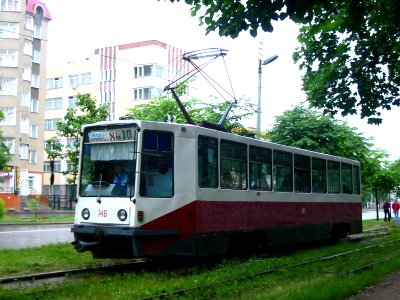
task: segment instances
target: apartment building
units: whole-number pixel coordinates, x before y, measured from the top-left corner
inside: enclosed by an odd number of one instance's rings
[[[95,49],[94,54],[78,60],[65,63],[58,66],[49,66],[47,74],[45,108],[45,129],[44,136],[46,141],[52,137],[57,136],[56,123],[64,118],[67,107],[74,107],[77,94],[90,93],[97,101],[98,105],[109,104],[109,120],[117,120],[128,113],[129,109],[138,104],[144,103],[161,95],[165,86],[172,80],[186,73],[189,69],[188,63],[182,60],[183,50],[156,40],[150,40],[119,45],[109,46]],[[54,183],[57,193],[63,193],[63,186],[66,182],[66,178],[60,173],[68,169],[69,162],[56,160]],[[50,163],[45,153],[44,169],[45,173],[44,178],[45,186],[49,184],[50,178]],[[69,142],[58,137],[64,145]]]
[[[35,0],[0,0],[0,109],[4,112],[5,120],[0,123],[0,127],[13,157],[8,166],[0,172],[0,196],[6,203],[6,207],[19,209],[19,196],[26,196],[32,194],[41,194],[43,186],[43,163],[44,125],[43,121],[45,116],[44,107],[46,74],[47,40],[48,24],[51,20],[51,16],[46,6],[43,2]]]

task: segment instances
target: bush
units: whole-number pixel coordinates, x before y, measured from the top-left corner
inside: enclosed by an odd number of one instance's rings
[[[3,218],[5,216],[6,212],[5,203],[3,199],[0,199],[0,218]]]

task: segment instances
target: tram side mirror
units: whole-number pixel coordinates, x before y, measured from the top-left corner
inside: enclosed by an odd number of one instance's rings
[[[160,174],[164,175],[165,174],[168,172],[168,164],[166,163],[160,163],[159,168],[159,170]]]

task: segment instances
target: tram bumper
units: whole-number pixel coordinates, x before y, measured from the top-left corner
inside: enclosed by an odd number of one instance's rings
[[[143,230],[139,228],[124,226],[100,225],[102,226],[91,224],[76,224],[70,229],[74,234],[75,241],[71,243],[78,252],[91,251],[95,258],[120,258],[141,257],[146,256],[145,252],[143,248],[143,243],[148,239],[154,240],[154,238],[178,236],[178,229],[154,230]]]

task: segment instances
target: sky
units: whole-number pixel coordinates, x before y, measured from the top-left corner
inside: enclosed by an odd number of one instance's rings
[[[278,54],[278,59],[271,63],[262,67],[261,82],[261,106],[262,114],[261,131],[272,127],[275,117],[290,109],[295,105],[306,100],[301,81],[302,73],[292,59],[293,52],[299,45],[297,41],[298,26],[289,20],[274,23],[274,30],[271,34],[260,31],[255,39],[247,32],[242,32],[238,38],[221,37],[215,32],[205,35],[205,27],[200,27],[198,17],[191,17],[190,8],[183,0],[175,4],[167,0],[43,0],[50,12],[53,20],[49,23],[48,44],[48,65],[57,65],[62,62],[79,60],[93,54],[96,48],[150,40],[157,40],[187,51],[191,51],[209,48],[222,48],[229,51],[225,59],[228,73],[218,73],[218,77],[230,78],[236,98],[247,97],[256,105],[258,101],[258,65],[260,42],[263,46],[262,59]],[[361,120],[357,115],[345,119],[351,127],[355,127],[367,138],[372,137],[375,148],[387,151],[392,160],[400,158],[400,144],[397,140],[397,128],[400,118],[400,108],[393,108],[393,110],[383,113],[383,124],[379,126],[367,124],[367,120]],[[246,126],[256,127],[256,115],[247,122]]]

